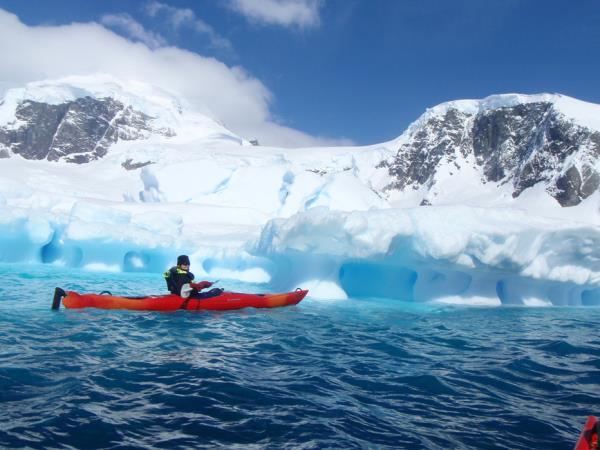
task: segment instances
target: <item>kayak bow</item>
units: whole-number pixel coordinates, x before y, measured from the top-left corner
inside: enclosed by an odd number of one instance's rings
[[[593,416],[589,416],[587,421],[581,433],[574,450],[599,450],[599,443],[600,423],[597,417]]]

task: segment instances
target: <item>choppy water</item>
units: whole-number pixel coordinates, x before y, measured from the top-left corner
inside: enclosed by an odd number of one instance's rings
[[[455,308],[374,300],[324,302],[308,299],[296,307],[219,313],[166,313],[84,310],[49,311],[54,286],[87,291],[109,290],[125,294],[154,293],[164,290],[161,275],[97,274],[37,266],[14,268],[0,265],[0,447],[67,448],[345,448],[572,448],[587,415],[600,412],[600,308]],[[227,288],[254,290],[269,288],[228,283]]]

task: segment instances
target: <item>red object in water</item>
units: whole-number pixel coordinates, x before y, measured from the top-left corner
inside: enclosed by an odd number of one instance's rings
[[[581,433],[574,450],[599,450],[599,438],[600,424],[597,417],[593,416],[589,416],[587,421]]]
[[[116,309],[162,311],[173,311],[181,309],[194,311],[201,310],[232,310],[250,307],[257,308],[271,308],[298,304],[306,295],[308,291],[299,289],[293,292],[274,294],[256,294],[224,292],[217,296],[203,299],[183,298],[177,295],[166,295],[139,297],[127,297],[99,294],[82,294],[72,291],[66,291],[61,303],[67,308],[85,308]]]

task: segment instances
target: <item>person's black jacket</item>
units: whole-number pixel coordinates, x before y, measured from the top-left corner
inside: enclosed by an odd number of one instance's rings
[[[176,266],[174,266],[164,273],[164,275],[167,285],[168,290],[173,294],[177,295],[181,295],[181,289],[183,285],[188,283],[192,283],[194,279],[193,273],[180,269]]]

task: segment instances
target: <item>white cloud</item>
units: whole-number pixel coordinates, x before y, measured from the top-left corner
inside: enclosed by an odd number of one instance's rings
[[[145,4],[145,12],[152,17],[156,17],[161,14],[165,16],[169,25],[176,31],[183,27],[187,27],[207,36],[212,46],[219,49],[230,50],[233,48],[230,41],[216,33],[214,29],[208,24],[197,16],[191,9],[185,8],[177,8],[155,0]]]
[[[166,40],[161,36],[155,33],[147,31],[143,26],[127,14],[102,15],[101,22],[102,24],[108,27],[119,30],[134,40],[141,42],[151,48],[157,48],[166,45]]]
[[[321,0],[229,0],[229,7],[233,10],[243,15],[251,21],[273,25],[277,25],[286,27],[291,26],[297,26],[303,28],[319,25],[320,21],[320,13]]]
[[[195,20],[195,13],[191,9],[183,8],[176,8],[157,1],[151,1],[146,4],[144,10],[145,8],[146,13],[152,17],[156,17],[160,12],[166,12],[168,16],[168,19],[172,26],[177,29],[183,24]]]
[[[246,138],[258,138],[262,144],[292,147],[326,145],[348,142],[319,138],[275,123],[270,110],[273,95],[261,82],[239,67],[230,67],[213,58],[208,58],[176,47],[163,47],[153,48],[141,42],[133,42],[96,23],[77,23],[59,26],[27,26],[20,21],[17,16],[0,9],[0,75],[3,88],[20,86],[28,82],[77,75],[107,73],[124,80],[138,80],[178,93],[199,111],[209,111],[211,116],[221,121],[231,130]]]

